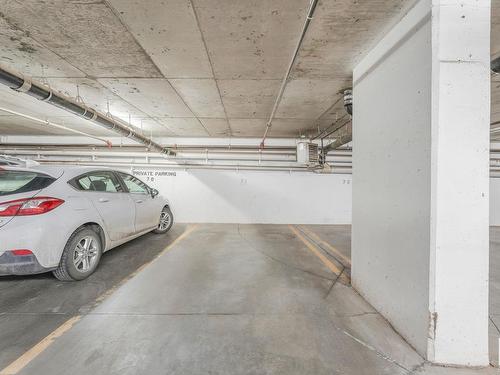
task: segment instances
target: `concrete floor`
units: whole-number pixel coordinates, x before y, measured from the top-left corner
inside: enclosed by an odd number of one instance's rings
[[[401,374],[498,374],[497,369],[461,370],[429,366],[390,326],[387,322],[348,285],[350,238],[348,226],[198,225],[185,228],[177,226],[167,237],[148,235],[109,253],[97,273],[83,283],[60,283],[50,277],[16,278],[0,279],[0,346],[0,369],[5,366],[74,314],[80,319],[43,350],[32,350],[5,373],[36,374],[232,374],[350,374],[354,375]],[[137,254],[144,254],[124,271],[123,263]],[[127,280],[121,273],[132,274],[142,264],[147,264]],[[148,264],[169,243],[170,248]],[[331,269],[337,269],[343,276],[339,278]],[[106,298],[98,298],[104,292]]]
[[[183,231],[184,227],[177,224],[167,235],[163,236],[148,234],[108,252],[103,256],[98,271],[86,280],[76,283],[66,283],[58,281],[50,273],[31,276],[0,277],[0,371],[71,317],[91,310],[99,297],[113,290],[119,283],[123,282],[135,271],[144,264],[150,261],[157,255]],[[143,247],[146,242],[148,247]]]

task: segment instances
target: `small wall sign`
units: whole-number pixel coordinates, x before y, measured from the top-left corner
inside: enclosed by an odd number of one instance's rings
[[[172,177],[176,177],[176,172],[174,171],[152,170],[133,170],[132,173],[135,176],[143,179],[147,182],[154,182],[155,180],[159,178]]]

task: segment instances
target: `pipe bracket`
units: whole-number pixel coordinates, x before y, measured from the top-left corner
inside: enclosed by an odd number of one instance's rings
[[[24,93],[28,92],[31,88],[32,86],[32,82],[30,78],[24,78],[23,76],[23,83],[19,88],[13,89],[16,91]]]
[[[52,97],[53,93],[51,89],[49,92],[49,94],[46,98],[42,99],[39,99],[44,102],[48,102]]]

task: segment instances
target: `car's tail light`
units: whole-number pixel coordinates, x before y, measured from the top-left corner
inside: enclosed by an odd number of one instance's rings
[[[43,214],[48,212],[56,208],[65,202],[61,199],[49,197],[32,197],[34,198],[22,199],[1,203],[0,204],[0,217],[11,216],[26,216]]]
[[[11,250],[10,252],[15,256],[24,256],[31,255],[33,254],[31,250],[25,249],[19,249],[17,250]]]

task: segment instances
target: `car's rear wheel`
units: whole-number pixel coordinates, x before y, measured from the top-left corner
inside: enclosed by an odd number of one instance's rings
[[[153,232],[159,234],[163,234],[169,231],[173,224],[173,215],[169,207],[164,207],[160,215],[160,218],[158,226]]]
[[[82,227],[73,233],[69,239],[65,247],[58,268],[52,272],[56,278],[62,281],[76,281],[85,279],[93,273],[98,266],[102,253],[102,246],[99,234],[87,227]]]

